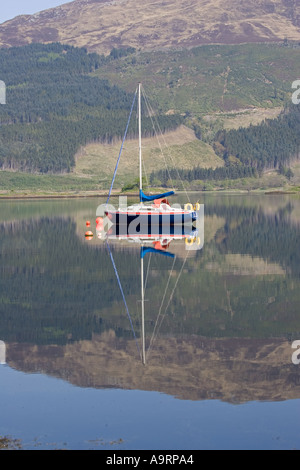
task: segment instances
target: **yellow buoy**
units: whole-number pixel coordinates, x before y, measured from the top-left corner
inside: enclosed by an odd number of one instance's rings
[[[187,203],[186,205],[185,203],[184,209],[187,210],[193,210],[193,205],[191,203]]]

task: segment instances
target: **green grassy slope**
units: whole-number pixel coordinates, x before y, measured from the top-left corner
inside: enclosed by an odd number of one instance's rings
[[[108,64],[96,71],[96,75],[105,78],[127,90],[132,91],[137,82],[141,81],[158,108],[165,112],[172,110],[184,113],[199,115],[213,112],[228,111],[244,108],[255,107],[269,108],[282,105],[291,96],[291,84],[300,75],[300,46],[285,46],[281,44],[244,44],[229,46],[203,46],[188,50],[176,51],[142,53],[125,57]]]

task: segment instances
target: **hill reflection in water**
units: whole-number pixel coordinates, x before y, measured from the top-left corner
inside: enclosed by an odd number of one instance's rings
[[[0,225],[1,284],[0,289],[0,324],[1,338],[6,346],[6,361],[10,367],[29,372],[41,372],[61,378],[81,387],[137,389],[161,391],[181,399],[191,400],[218,399],[234,403],[256,400],[285,400],[300,397],[300,370],[292,362],[292,341],[300,338],[300,264],[299,260],[300,200],[292,197],[209,197],[205,199],[205,241],[201,251],[187,252],[184,240],[172,241],[166,249],[174,258],[148,254],[144,259],[145,281],[145,345],[148,352],[146,366],[141,363],[138,351],[142,337],[140,309],[141,292],[140,271],[140,245],[114,241],[110,245],[130,316],[130,323],[106,245],[95,237],[91,243],[84,240],[84,220],[90,218],[91,203],[64,202],[63,211],[59,201],[50,214],[45,202],[26,203],[25,211],[17,210],[21,203],[11,202],[9,211],[6,203]]]

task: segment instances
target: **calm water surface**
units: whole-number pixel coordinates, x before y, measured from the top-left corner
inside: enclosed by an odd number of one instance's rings
[[[147,244],[158,251],[146,252],[141,258],[141,243],[110,239],[109,244],[95,237],[96,207],[104,201],[95,199],[20,201],[0,201],[0,435],[19,440],[19,445],[25,449],[173,450],[216,449],[299,449],[300,367],[294,342],[300,339],[300,199],[296,196],[200,195],[200,202],[204,204],[204,246],[200,249],[192,249],[182,240],[173,240],[167,246]],[[87,219],[92,221],[93,239],[88,242],[84,237]],[[141,313],[141,268],[144,276],[144,323]]]

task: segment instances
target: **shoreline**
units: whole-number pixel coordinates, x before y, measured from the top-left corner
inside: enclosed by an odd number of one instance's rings
[[[4,194],[0,194],[0,200],[9,200],[32,199],[62,199],[95,198],[99,197],[103,198],[108,197],[108,193],[104,193],[98,194],[100,193],[86,194],[72,194],[74,193],[66,194],[58,194],[56,193],[44,195],[40,194],[28,194],[24,193],[22,194],[14,195]],[[115,193],[110,196],[113,197],[118,197],[124,195],[124,193]],[[137,193],[126,193],[126,196],[134,197]]]
[[[33,193],[29,194],[25,192],[24,193],[20,193],[12,195],[8,193],[4,194],[0,194],[0,200],[24,200],[55,199],[73,199],[96,198],[108,198],[108,192],[98,193],[80,193],[76,194],[72,193],[67,193],[61,194],[57,193],[47,194],[43,194]],[[237,190],[231,189],[233,190],[217,190],[205,191],[201,190],[197,191],[190,191],[190,193],[196,193],[204,195],[207,194],[246,194],[253,195],[257,194],[264,195],[295,195],[300,194],[300,192],[289,189],[285,191],[281,189],[265,190],[252,190],[252,191],[236,189]],[[122,193],[122,191],[111,194],[112,198],[121,196],[128,197],[138,197],[138,193]],[[184,191],[178,191],[174,194],[184,194]]]

